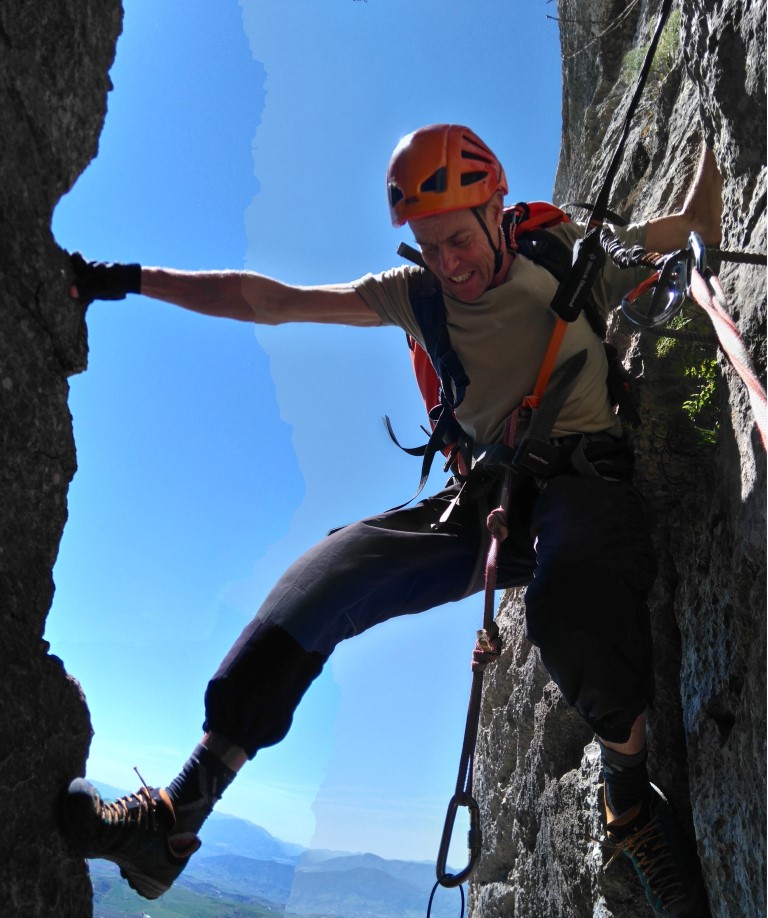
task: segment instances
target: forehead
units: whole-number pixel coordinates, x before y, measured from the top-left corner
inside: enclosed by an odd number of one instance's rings
[[[478,225],[470,209],[461,209],[439,214],[417,218],[410,221],[409,225],[416,241],[419,245],[445,243],[455,236],[467,232],[474,232]]]

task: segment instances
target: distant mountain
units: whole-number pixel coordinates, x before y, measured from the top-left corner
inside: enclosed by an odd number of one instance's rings
[[[299,845],[280,840],[258,825],[239,818],[214,812],[201,829],[200,836],[206,855],[237,855],[260,860],[270,860],[292,864],[297,863],[306,849]]]
[[[329,913],[340,918],[423,918],[434,879],[434,873],[421,877],[422,883],[406,883],[387,872],[385,861],[382,869],[348,865],[346,869],[325,871],[320,869],[312,871],[296,870],[290,897],[286,905],[286,915],[325,915]],[[437,897],[432,909],[432,915],[441,918],[455,918],[458,912],[458,893],[440,890],[439,901]]]
[[[225,855],[205,857],[202,849],[192,860],[178,881],[182,886],[200,891],[214,888],[225,894],[250,898],[257,898],[272,903],[283,904],[289,900],[294,880],[295,868],[291,865],[268,860],[261,860],[235,855]]]
[[[400,860],[388,860],[373,854],[339,854],[317,860],[311,856],[315,853],[309,849],[304,855],[299,863],[299,870],[306,872],[320,872],[343,871],[357,869],[367,869],[385,872],[403,882],[421,885],[428,879],[433,884],[435,877],[435,868],[433,862],[419,862]]]

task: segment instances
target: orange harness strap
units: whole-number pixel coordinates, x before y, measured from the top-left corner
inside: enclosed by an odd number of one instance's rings
[[[555,365],[558,354],[569,323],[558,316],[556,321],[538,374],[533,393],[523,399],[522,406],[531,409],[538,408],[549,381]]]

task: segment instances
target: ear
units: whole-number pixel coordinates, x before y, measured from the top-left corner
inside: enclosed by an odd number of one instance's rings
[[[488,221],[491,226],[500,226],[502,222],[504,206],[503,201],[503,196],[501,191],[497,191],[489,202],[487,211]]]

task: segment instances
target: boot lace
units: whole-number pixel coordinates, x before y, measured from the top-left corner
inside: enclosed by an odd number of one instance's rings
[[[103,823],[110,828],[134,828],[152,833],[156,832],[161,828],[157,817],[158,805],[150,789],[136,768],[134,768],[142,784],[137,792],[127,795],[111,802],[102,802],[100,815]]]
[[[655,814],[647,823],[623,839],[601,840],[601,844],[613,852],[604,869],[608,869],[615,860],[623,853],[630,857],[645,878],[651,891],[665,905],[673,902],[682,895],[684,891],[676,863],[663,827]]]

